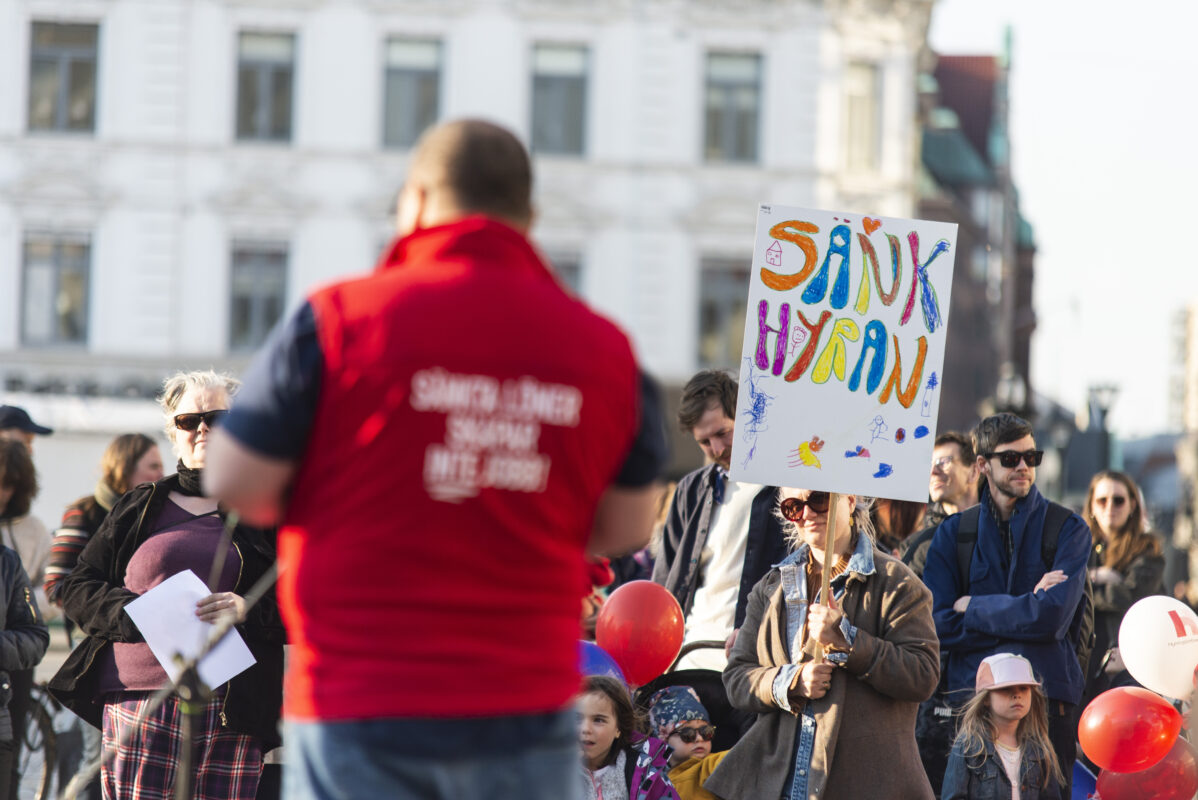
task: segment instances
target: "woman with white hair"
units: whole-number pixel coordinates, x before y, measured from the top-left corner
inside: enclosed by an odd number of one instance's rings
[[[248,609],[244,596],[275,560],[275,532],[237,525],[226,538],[224,511],[200,490],[208,436],[228,410],[239,382],[227,376],[207,371],[176,374],[165,382],[161,402],[166,418],[166,431],[179,458],[177,474],[134,488],[119,500],[84,549],[74,570],[59,585],[64,610],[88,636],[49,683],[53,695],[102,732],[105,751],[111,750],[131,726],[137,726],[131,741],[105,763],[100,776],[104,797],[155,800],[173,797],[180,748],[182,703],[174,696],[138,726],[136,720],[168,678],[124,608],[127,604],[171,576],[189,569],[208,581],[216,563],[224,562],[209,595],[197,602],[195,616],[213,624],[232,614],[257,663],[215,690],[202,710],[194,745],[194,799],[251,800],[255,797],[265,751],[279,744],[277,729],[282,691],[282,648],[285,638],[273,592]]]
[[[752,591],[745,619],[723,677],[733,706],[760,714],[757,722],[733,748],[705,784],[706,789],[726,799],[895,797],[932,800],[933,794],[921,764],[914,735],[916,708],[935,690],[940,672],[930,590],[899,560],[879,550],[872,539],[867,505],[852,495],[834,495],[802,489],[780,489],[779,511],[794,552],[760,581]],[[838,499],[830,581],[830,604],[820,596],[825,558],[827,524],[833,496]]]

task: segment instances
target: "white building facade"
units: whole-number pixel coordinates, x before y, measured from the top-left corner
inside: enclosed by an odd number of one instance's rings
[[[650,371],[672,383],[704,365],[733,366],[739,353],[755,209],[760,202],[817,206],[881,215],[912,216],[919,165],[915,83],[932,0],[640,0],[8,0],[0,11],[0,391],[144,396],[169,369],[202,364],[238,369],[274,322],[315,284],[370,267],[388,238],[393,205],[413,139],[434,120],[474,115],[503,122],[529,143],[536,158],[537,242],[584,296],[627,327]]]

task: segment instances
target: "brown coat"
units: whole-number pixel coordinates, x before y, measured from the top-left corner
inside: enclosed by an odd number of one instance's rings
[[[914,730],[917,705],[934,693],[939,677],[938,641],[934,630],[931,593],[902,562],[874,549],[874,574],[850,572],[841,608],[859,631],[845,668],[834,670],[830,692],[812,703],[817,728],[809,781],[809,798],[836,800],[930,800],[934,798],[918,753]],[[751,594],[747,614],[723,677],[733,706],[760,713],[758,721],[731,751],[704,786],[725,800],[775,800],[781,797],[795,757],[801,701],[791,703],[793,712],[782,711],[773,701],[772,684],[781,667],[791,662],[786,641],[786,611],[779,570],[775,568],[758,583]],[[799,664],[813,659],[810,640],[800,655]]]

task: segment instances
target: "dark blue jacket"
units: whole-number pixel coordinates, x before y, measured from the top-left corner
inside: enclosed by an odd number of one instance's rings
[[[1073,513],[1061,528],[1053,569],[1064,571],[1068,580],[1046,591],[1032,592],[1047,570],[1041,556],[1041,540],[1048,503],[1033,485],[1027,497],[1017,501],[1010,522],[1015,553],[1006,569],[1003,545],[987,486],[982,493],[978,536],[968,576],[959,575],[956,540],[961,514],[952,515],[939,526],[932,540],[923,577],[933,595],[933,613],[942,652],[947,654],[948,691],[972,692],[981,659],[998,652],[1009,652],[1025,656],[1042,679],[1045,693],[1051,699],[1077,704],[1082,696],[1085,678],[1067,634],[1084,591],[1085,573],[1091,546],[1091,533],[1082,518]],[[964,594],[972,597],[964,615],[953,610],[953,603]]]
[[[708,537],[714,502],[714,489],[718,465],[710,464],[685,475],[677,486],[663,534],[661,552],[654,565],[653,581],[663,586],[673,594],[681,606],[684,616],[689,616],[695,593],[699,585],[699,571],[702,552]],[[789,551],[779,520],[773,511],[777,496],[777,487],[764,487],[752,501],[742,574],[733,626],[738,629],[744,621],[749,593],[757,582],[775,565],[785,558]]]

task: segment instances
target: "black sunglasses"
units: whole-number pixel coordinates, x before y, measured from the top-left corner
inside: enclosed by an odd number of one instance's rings
[[[709,741],[713,738],[715,731],[715,727],[709,724],[697,728],[687,727],[681,727],[674,730],[673,735],[677,735],[684,743],[690,744],[701,738],[705,741]]]
[[[1127,502],[1127,498],[1123,496],[1113,496],[1109,498],[1109,500],[1113,507],[1122,507]],[[1100,506],[1106,506],[1108,502],[1108,498],[1099,496],[1094,498],[1095,503]]]
[[[791,521],[796,521],[801,519],[805,507],[810,507],[814,513],[826,513],[830,507],[830,494],[826,492],[812,492],[806,500],[795,497],[786,498],[780,504],[780,510],[784,518]]]
[[[174,424],[178,429],[189,432],[197,430],[202,422],[210,428],[216,427],[220,420],[230,412],[226,408],[199,413],[185,413],[174,416]]]
[[[1014,451],[992,452],[983,454],[986,459],[994,458],[998,458],[999,462],[1003,467],[1008,469],[1017,467],[1021,459],[1029,467],[1035,467],[1040,465],[1044,454],[1043,450],[1029,450],[1022,452]]]

